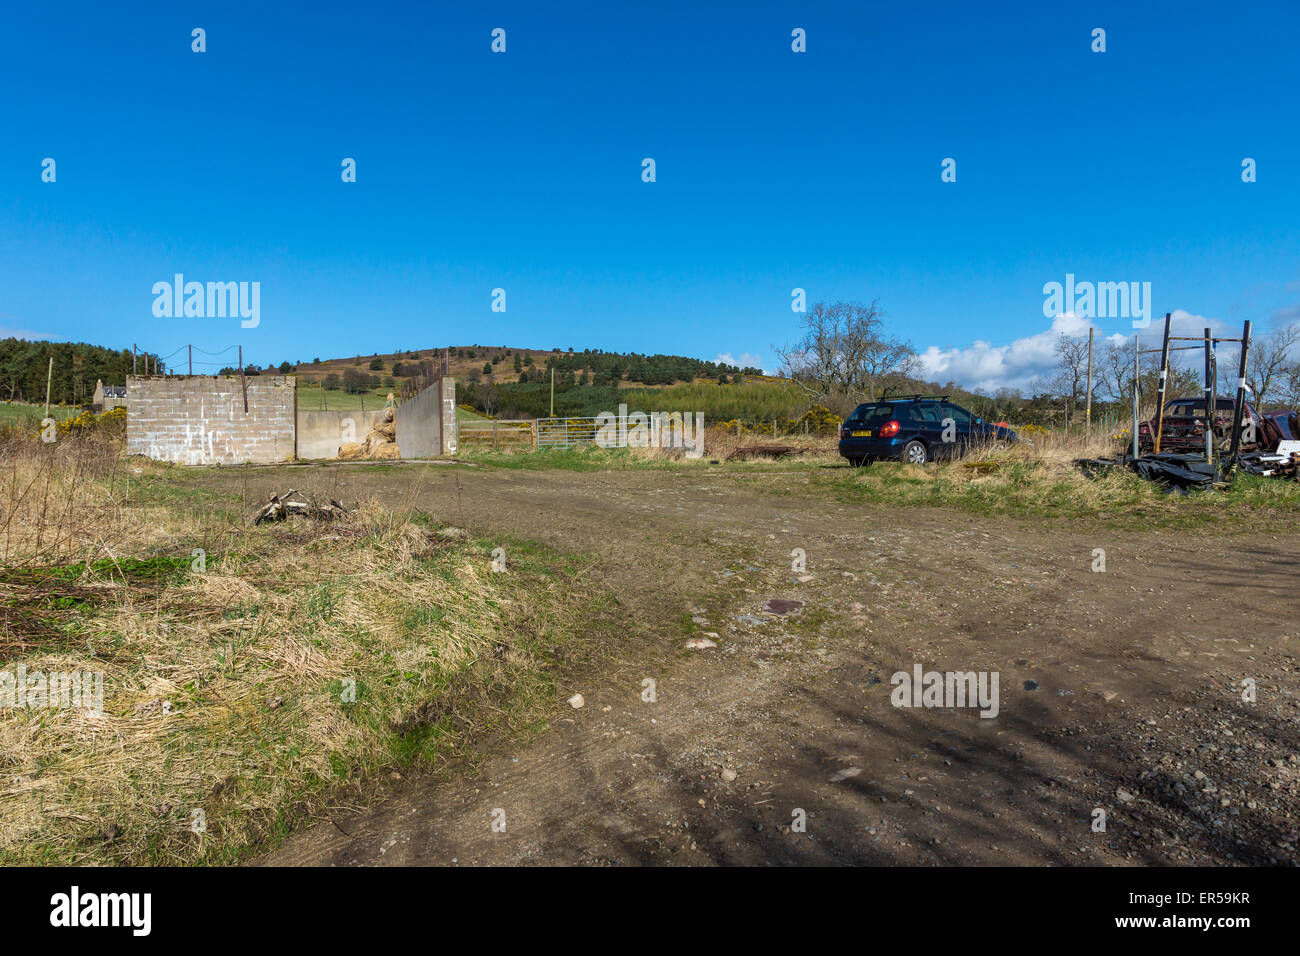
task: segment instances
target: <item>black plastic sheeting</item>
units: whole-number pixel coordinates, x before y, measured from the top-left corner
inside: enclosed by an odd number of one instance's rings
[[[1208,487],[1220,479],[1217,467],[1205,462],[1203,456],[1186,453],[1146,454],[1137,458],[1122,455],[1115,458],[1077,459],[1076,463],[1083,473],[1090,477],[1097,477],[1117,467],[1128,468],[1144,478],[1174,489],[1186,490]]]
[[[1136,457],[1122,455],[1112,458],[1076,459],[1076,464],[1087,477],[1097,477],[1115,468],[1127,468],[1142,477],[1165,486],[1171,490],[1185,491],[1198,488],[1205,488],[1231,479],[1231,470],[1224,468],[1224,462],[1207,463],[1201,455],[1188,453],[1160,453]],[[1274,456],[1256,452],[1240,455],[1239,469],[1253,474],[1295,478],[1297,474],[1295,460],[1278,462]]]

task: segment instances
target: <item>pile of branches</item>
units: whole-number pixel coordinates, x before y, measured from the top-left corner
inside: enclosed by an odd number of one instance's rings
[[[302,495],[296,490],[290,490],[282,495],[272,495],[268,504],[259,510],[254,517],[254,526],[265,522],[282,521],[292,515],[327,521],[338,519],[347,515],[347,509],[336,499],[326,499],[323,504],[312,496]]]

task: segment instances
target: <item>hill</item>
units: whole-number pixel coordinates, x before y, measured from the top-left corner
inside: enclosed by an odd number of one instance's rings
[[[294,362],[245,369],[246,374],[293,374],[298,380],[300,406],[342,409],[378,408],[387,396],[424,372],[433,370],[445,353],[450,371],[458,385],[458,401],[486,415],[508,418],[533,418],[551,415],[551,382],[554,377],[554,414],[590,416],[626,405],[637,411],[702,411],[712,421],[739,419],[754,422],[798,419],[812,404],[806,395],[787,380],[765,375],[756,368],[740,368],[679,355],[611,352],[599,349],[540,349],[476,344]],[[43,402],[49,358],[55,358],[50,400],[57,405],[89,402],[97,379],[107,384],[121,384],[132,369],[132,352],[82,343],[33,342],[12,338],[0,340],[0,400]],[[1051,396],[981,395],[955,385],[915,380],[900,384],[893,393],[945,393],[984,419],[1014,423],[1058,424],[1061,414]],[[140,368],[168,369],[153,353],[139,353]],[[831,410],[843,415],[853,403],[829,402]]]
[[[359,375],[373,376],[382,383],[391,379],[396,385],[401,379],[418,373],[422,365],[436,363],[446,353],[451,376],[465,382],[491,381],[499,384],[536,382],[549,384],[551,370],[555,371],[557,385],[599,385],[618,387],[625,381],[629,387],[654,387],[689,381],[731,379],[740,374],[760,374],[758,369],[736,367],[678,355],[611,352],[599,349],[537,349],[476,344],[327,359],[316,358],[308,363],[285,363],[273,370],[297,375],[304,382],[344,388],[344,376],[351,374],[352,380],[360,383]]]
[[[521,397],[510,405],[520,418],[547,414],[553,371],[557,393],[585,387],[611,393],[619,389],[656,389],[684,383],[738,381],[746,374],[759,374],[758,369],[731,366],[678,355],[611,352],[599,349],[540,349],[475,344],[336,358],[314,358],[311,362],[287,363],[255,371],[297,376],[300,404],[309,407],[353,408],[381,401],[389,391],[399,392],[405,381],[437,366],[445,352],[450,373],[468,393],[467,402],[486,412],[498,403],[491,401],[489,385],[511,387]],[[595,392],[582,400],[582,408],[597,400]],[[535,396],[544,390],[549,398],[545,406]],[[485,404],[480,406],[474,395],[485,396]]]
[[[86,403],[91,400],[98,379],[107,384],[123,384],[132,367],[132,353],[129,348],[116,350],[86,343],[52,342],[7,338],[0,340],[0,399],[7,401],[44,402],[50,358],[54,359],[50,387],[50,401],[56,404]],[[156,354],[143,352],[139,354],[140,368],[144,369],[146,358],[150,367],[159,365]]]

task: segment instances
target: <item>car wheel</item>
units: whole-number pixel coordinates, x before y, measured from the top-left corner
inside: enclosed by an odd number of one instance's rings
[[[927,463],[928,459],[928,453],[926,447],[921,441],[914,440],[907,443],[902,452],[902,460],[906,463],[910,464],[923,465]]]

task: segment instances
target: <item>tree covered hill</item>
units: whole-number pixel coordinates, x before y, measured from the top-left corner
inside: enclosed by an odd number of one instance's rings
[[[417,375],[422,367],[436,364],[446,351],[451,376],[465,383],[549,383],[553,369],[557,385],[587,385],[607,387],[657,387],[700,380],[735,380],[740,374],[758,374],[758,369],[738,367],[679,355],[612,352],[600,349],[575,350],[571,348],[536,349],[476,344],[431,349],[427,348],[341,358],[286,361],[275,369],[332,387],[348,387],[364,378],[381,382]]]
[[[0,340],[0,399],[10,401],[44,402],[46,393],[46,381],[50,358],[54,358],[50,392],[51,402],[69,404],[88,403],[91,399],[98,379],[106,385],[122,385],[132,370],[132,353],[130,349],[116,350],[86,343],[50,342],[7,338]],[[147,357],[151,369],[158,359],[151,353],[140,353],[141,370]]]

